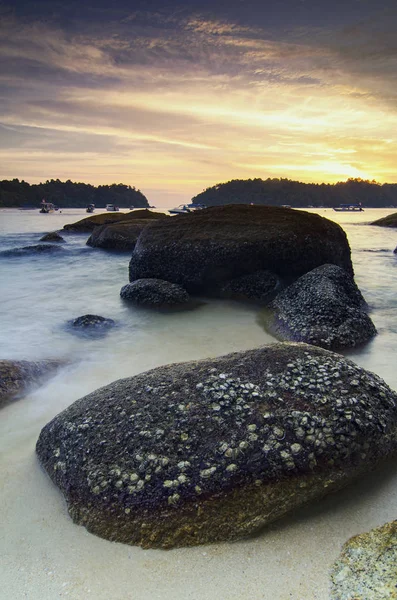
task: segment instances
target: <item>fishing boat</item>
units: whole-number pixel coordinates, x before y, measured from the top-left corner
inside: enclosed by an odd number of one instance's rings
[[[87,206],[86,211],[88,213],[93,213],[95,209],[95,204],[92,203]]]
[[[334,207],[333,210],[339,212],[360,212],[364,210],[361,205],[362,204],[340,204],[339,207]]]
[[[40,213],[47,214],[54,212],[55,208],[53,203],[46,202],[45,198],[44,200],[43,198],[40,205]]]
[[[119,207],[112,204],[107,204],[106,206],[106,210],[110,212],[115,212],[119,211]]]

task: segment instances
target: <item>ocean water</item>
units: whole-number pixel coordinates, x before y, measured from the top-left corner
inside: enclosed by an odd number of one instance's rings
[[[254,347],[274,341],[261,327],[256,306],[203,298],[194,310],[166,313],[135,308],[124,303],[119,296],[120,289],[128,280],[129,254],[110,253],[85,246],[88,234],[64,234],[64,251],[46,255],[1,255],[2,251],[37,244],[42,235],[86,216],[85,211],[76,209],[45,215],[36,211],[0,210],[0,359],[62,358],[68,364],[44,386],[2,410],[0,424],[1,514],[7,526],[1,533],[8,594],[0,590],[0,598],[84,598],[148,600],[159,597],[202,599],[220,597],[226,600],[241,599],[326,598],[327,568],[343,541],[350,535],[395,518],[397,472],[381,474],[375,499],[370,477],[360,489],[360,500],[354,498],[354,491],[342,492],[349,509],[326,500],[320,513],[302,513],[287,526],[277,526],[253,541],[166,553],[136,549],[98,539],[71,523],[60,495],[41,470],[34,456],[34,446],[41,428],[55,415],[78,398],[107,383],[167,363],[221,355],[230,352]],[[361,213],[336,213],[330,209],[312,210],[341,224],[349,237],[356,281],[369,305],[371,316],[378,330],[376,338],[362,349],[344,353],[361,366],[378,374],[393,388],[397,389],[395,354],[397,347],[397,256],[392,253],[397,244],[397,230],[370,226],[369,222],[396,211],[392,209],[369,209]],[[104,337],[89,338],[73,335],[66,326],[68,320],[89,312],[114,319],[117,325]],[[193,565],[199,571],[194,585],[186,582]],[[225,569],[237,587],[233,592],[223,579]],[[275,589],[272,573],[284,581]],[[329,535],[329,545],[324,549],[320,537]],[[289,578],[285,579],[286,564],[290,564]],[[131,586],[137,586],[138,596],[131,592]],[[273,590],[269,596],[263,589]]]

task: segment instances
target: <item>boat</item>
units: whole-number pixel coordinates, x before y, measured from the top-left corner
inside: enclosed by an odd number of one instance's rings
[[[110,212],[115,212],[119,211],[119,207],[112,204],[107,204],[106,206],[106,210]]]
[[[195,212],[199,210],[205,209],[206,207],[205,205],[196,203],[191,203],[187,204],[183,204],[170,210],[169,211],[170,214],[187,214]]]
[[[364,211],[364,210],[361,205],[362,204],[340,204],[339,207],[334,207],[333,210],[339,212],[359,212]]]
[[[88,213],[93,213],[95,209],[95,204],[92,203],[87,206],[86,211]]]
[[[40,207],[40,213],[47,214],[54,212],[55,208],[53,203],[46,202],[46,201],[44,198],[41,202]]]

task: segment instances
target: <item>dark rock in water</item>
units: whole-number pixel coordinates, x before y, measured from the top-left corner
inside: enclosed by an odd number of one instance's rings
[[[246,536],[301,505],[342,487],[358,475],[376,466],[379,461],[397,451],[397,395],[378,377],[337,354],[305,344],[276,344],[213,359],[163,366],[139,375],[116,381],[80,399],[54,418],[41,432],[36,448],[40,461],[66,498],[71,518],[93,533],[110,540],[151,547],[187,546]]]
[[[385,227],[397,227],[397,213],[393,213],[393,214],[387,216],[379,219],[371,223],[371,225],[373,225]]]
[[[342,551],[331,572],[331,579],[332,583],[330,600],[391,600],[397,598],[397,520],[382,526],[365,533],[353,537],[344,544]]]
[[[120,295],[122,299],[133,302],[140,305],[157,307],[184,304],[189,301],[189,295],[183,287],[169,282],[157,279],[140,279],[124,286],[120,291]]]
[[[323,265],[304,275],[278,295],[269,307],[275,311],[269,325],[269,330],[282,339],[293,341],[304,342],[330,349],[338,349],[357,346],[368,341],[376,334],[376,328],[365,311],[366,303],[354,281],[343,269],[334,265]]]
[[[156,220],[163,219],[168,216],[163,213],[158,213],[145,209],[135,210],[128,213],[115,212],[115,213],[110,212],[98,214],[83,219],[71,224],[67,224],[64,226],[64,230],[75,232],[80,232],[84,233],[93,231],[97,226],[101,226],[105,224],[110,224],[123,221],[139,220],[143,219],[148,220]]]
[[[65,241],[63,237],[57,232],[52,232],[45,234],[41,239],[40,237],[40,241],[47,242],[63,242]]]
[[[275,207],[240,205],[228,205],[200,210],[192,214],[182,215],[155,222],[142,232],[133,252],[129,267],[130,281],[145,278],[158,278],[182,285],[191,293],[207,292],[217,289],[230,280],[259,271],[269,270],[280,277],[297,277],[324,263],[336,264],[353,274],[348,242],[345,234],[339,225],[315,214],[302,211]]]
[[[149,219],[138,219],[134,220],[118,222],[113,224],[96,227],[87,241],[87,245],[107,250],[124,251],[132,251],[141,232],[152,221]]]
[[[54,375],[57,369],[65,363],[59,360],[23,361],[0,360],[0,407],[4,406],[8,401],[18,398],[27,393],[28,388],[37,387],[52,375]]]
[[[115,325],[115,321],[111,319],[96,315],[87,314],[71,320],[67,322],[70,327],[81,329],[106,329]]]
[[[226,295],[237,298],[245,298],[260,301],[258,302],[267,303],[276,295],[280,282],[278,277],[274,274],[268,271],[259,271],[257,272],[243,276],[228,282],[223,286],[222,291]]]
[[[14,257],[29,255],[33,255],[52,254],[65,252],[64,248],[53,244],[39,244],[35,245],[29,246],[7,250],[0,252],[0,256]]]

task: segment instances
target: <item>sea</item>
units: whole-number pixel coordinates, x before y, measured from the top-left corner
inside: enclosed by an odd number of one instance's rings
[[[127,377],[167,363],[206,358],[273,343],[274,339],[263,329],[259,306],[203,297],[193,309],[179,312],[160,312],[128,305],[119,298],[120,288],[128,282],[129,254],[108,252],[86,246],[88,234],[64,233],[64,250],[49,255],[5,252],[39,243],[41,236],[87,216],[84,209],[68,209],[44,215],[37,210],[1,209],[0,214],[0,359],[36,360],[55,357],[64,361],[66,366],[46,384],[3,409],[0,415],[0,523],[1,579],[0,598],[52,600],[56,598],[112,600],[170,598],[177,600],[286,600],[322,600],[328,597],[329,568],[344,542],[350,536],[397,517],[397,468],[391,463],[347,490],[268,528],[249,541],[169,551],[149,551],[101,540],[71,522],[61,495],[41,469],[33,450],[41,428],[63,409],[82,396],[121,377]],[[365,298],[379,334],[365,347],[343,353],[359,365],[379,375],[397,391],[397,253],[397,230],[373,226],[369,223],[397,209],[367,209],[362,212],[336,212],[331,209],[307,209],[339,223],[347,234],[351,249],[356,281]],[[115,320],[116,326],[101,338],[72,334],[67,322],[84,314],[95,314]]]

